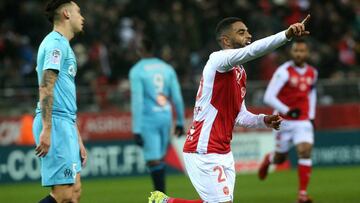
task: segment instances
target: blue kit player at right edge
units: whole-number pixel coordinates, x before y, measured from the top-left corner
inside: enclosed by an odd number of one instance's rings
[[[150,171],[155,190],[165,191],[165,166],[163,159],[167,150],[169,141],[172,122],[172,102],[176,110],[176,122],[175,135],[180,136],[184,134],[184,106],[179,84],[177,79],[177,75],[171,66],[160,59],[154,57],[153,52],[154,46],[150,40],[144,38],[137,46],[137,54],[142,58],[131,68],[129,76],[131,88],[132,131],[137,145],[143,147],[144,158]]]

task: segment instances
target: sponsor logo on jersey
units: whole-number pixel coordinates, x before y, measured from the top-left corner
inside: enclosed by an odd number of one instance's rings
[[[195,106],[194,109],[194,115],[198,115],[202,110],[202,107],[200,106]]]
[[[299,87],[300,90],[302,91],[306,91],[307,87],[308,86],[304,83],[301,83]]]

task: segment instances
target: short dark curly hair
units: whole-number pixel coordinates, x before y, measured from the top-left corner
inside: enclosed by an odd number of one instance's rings
[[[54,19],[57,14],[56,11],[58,8],[64,4],[67,4],[73,2],[72,0],[49,0],[45,8],[45,14],[48,20],[52,23],[54,22]]]
[[[222,34],[225,30],[229,29],[232,24],[236,22],[243,22],[241,18],[235,17],[229,17],[222,19],[217,25],[215,30],[216,40],[219,40]]]

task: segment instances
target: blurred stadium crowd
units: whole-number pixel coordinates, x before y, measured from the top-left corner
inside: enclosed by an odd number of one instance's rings
[[[351,78],[360,78],[360,2],[355,0],[320,0],[316,1],[304,0],[231,0],[224,1],[216,0],[188,0],[176,1],[156,0],[152,1],[142,0],[94,0],[90,1],[80,0],[82,12],[86,19],[85,32],[82,36],[75,39],[72,45],[78,59],[77,84],[87,86],[97,95],[97,102],[101,105],[106,105],[106,101],[101,101],[105,93],[102,87],[106,87],[107,92],[111,86],[124,89],[128,88],[127,78],[128,72],[137,59],[134,49],[134,44],[142,35],[147,35],[156,42],[157,54],[175,67],[183,86],[196,86],[200,74],[209,53],[219,49],[214,38],[214,31],[216,24],[221,18],[229,16],[237,16],[242,18],[249,28],[254,40],[270,35],[284,29],[290,24],[300,20],[308,13],[312,14],[310,26],[311,35],[310,39],[312,51],[311,60],[312,64],[319,68],[320,78],[325,78],[337,80],[347,80]],[[29,1],[23,0],[1,0],[0,5],[0,89],[16,87],[18,92],[24,87],[36,87],[35,65],[37,48],[44,36],[52,29],[43,14],[44,1],[38,0]],[[287,49],[285,48],[246,65],[250,80],[269,80],[272,74],[278,65],[288,59]]]

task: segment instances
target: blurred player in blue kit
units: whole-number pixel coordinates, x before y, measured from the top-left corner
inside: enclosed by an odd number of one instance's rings
[[[69,41],[78,33],[83,31],[84,18],[81,15],[79,6],[73,1],[65,0],[50,0],[46,7],[46,13],[49,20],[53,25],[53,31],[48,34],[43,40],[39,47],[37,57],[37,65],[36,69],[38,78],[39,92],[39,101],[37,105],[35,118],[33,124],[33,133],[37,145],[35,150],[37,155],[41,160],[41,171],[42,185],[46,187],[51,187],[51,193],[39,202],[41,203],[66,203],[70,202],[75,203],[79,202],[81,193],[80,171],[82,166],[86,163],[87,154],[78,130],[76,122],[76,111],[77,113],[75,78],[77,70],[77,64],[75,55],[70,45]]]
[[[155,190],[165,191],[165,164],[163,160],[167,150],[169,141],[172,123],[172,103],[176,111],[176,120],[175,135],[180,136],[184,133],[184,105],[176,73],[170,65],[158,58],[154,57],[154,46],[148,38],[142,38],[137,46],[137,53],[141,58],[131,69],[129,75],[131,87],[132,130],[136,144],[143,147],[144,157],[151,175]]]

